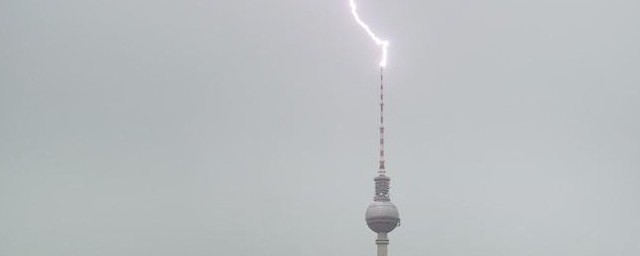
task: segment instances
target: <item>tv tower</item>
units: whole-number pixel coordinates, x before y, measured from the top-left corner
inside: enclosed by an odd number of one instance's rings
[[[388,233],[395,229],[400,223],[399,212],[397,208],[391,201],[389,196],[390,184],[390,179],[386,174],[385,165],[384,142],[384,75],[384,67],[386,66],[389,41],[379,38],[370,28],[365,22],[361,20],[358,14],[355,0],[349,0],[349,4],[353,17],[358,24],[369,36],[381,50],[380,69],[380,104],[379,151],[379,166],[378,175],[374,177],[375,187],[375,192],[373,201],[368,207],[366,211],[365,218],[368,227],[377,234],[376,245],[377,243],[377,256],[388,256],[388,252],[387,248],[389,243]]]
[[[379,148],[379,166],[378,175],[374,178],[375,186],[375,192],[373,201],[366,210],[365,219],[368,226],[371,230],[377,233],[377,237],[376,241],[377,247],[377,256],[387,256],[388,252],[387,247],[389,243],[388,233],[395,229],[400,223],[399,212],[397,208],[391,201],[389,196],[390,184],[390,179],[386,174],[385,165],[384,142],[384,84],[383,75],[384,67],[381,66],[380,72],[380,124],[379,131],[380,135]]]

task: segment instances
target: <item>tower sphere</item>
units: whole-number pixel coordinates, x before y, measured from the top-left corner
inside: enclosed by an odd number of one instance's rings
[[[365,219],[368,226],[371,230],[377,233],[389,233],[397,227],[399,223],[399,212],[396,206],[392,202],[388,201],[373,201],[368,207],[365,215]]]

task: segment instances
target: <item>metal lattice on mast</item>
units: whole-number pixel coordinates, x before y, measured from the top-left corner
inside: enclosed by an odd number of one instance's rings
[[[384,132],[385,128],[384,123],[384,77],[383,75],[384,71],[384,67],[380,67],[380,121],[379,134],[380,132],[379,151],[380,149],[379,156],[379,169],[378,174],[382,175],[386,175],[385,162],[384,139]]]

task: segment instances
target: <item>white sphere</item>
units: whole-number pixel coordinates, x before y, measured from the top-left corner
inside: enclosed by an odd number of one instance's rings
[[[388,201],[375,201],[368,206],[365,216],[365,219],[368,226],[371,230],[377,233],[386,233],[390,232],[398,226],[399,222],[399,212],[396,206],[392,202]]]

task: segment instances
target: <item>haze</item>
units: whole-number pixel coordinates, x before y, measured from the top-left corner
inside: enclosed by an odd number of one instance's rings
[[[309,1],[204,1],[10,0],[0,2],[0,256],[148,256],[177,255],[273,256],[375,255],[374,235],[365,225],[364,212],[373,195],[373,178],[377,167],[378,49],[351,17],[347,0]],[[640,2],[628,0],[453,1],[358,0],[361,16],[383,37],[391,40],[387,69],[387,168],[392,181],[392,199],[400,210],[403,225],[390,234],[391,256],[640,256]]]

